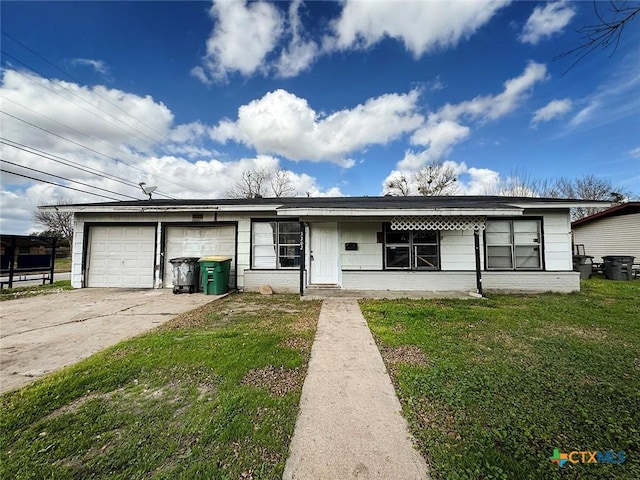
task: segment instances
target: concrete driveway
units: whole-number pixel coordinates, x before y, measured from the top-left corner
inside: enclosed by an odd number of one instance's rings
[[[0,302],[0,392],[5,392],[25,385],[55,370],[74,363],[122,340],[142,333],[169,320],[179,314],[215,300],[219,296],[206,296],[202,294],[184,294],[174,295],[170,289],[156,290],[121,289],[97,289],[87,288],[47,295]]]

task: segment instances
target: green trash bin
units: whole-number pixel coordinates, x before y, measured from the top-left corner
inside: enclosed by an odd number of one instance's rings
[[[207,256],[199,259],[201,276],[201,284],[204,295],[218,295],[226,293],[228,289],[231,262],[232,258],[225,256]]]

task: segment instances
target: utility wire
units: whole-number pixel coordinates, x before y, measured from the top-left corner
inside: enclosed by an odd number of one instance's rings
[[[159,141],[147,135],[131,125],[123,121],[105,110],[65,87],[58,80],[50,78],[29,66],[15,57],[3,50],[0,51],[4,56],[8,57],[44,79],[45,78],[58,86],[70,94],[88,104],[99,111],[107,115],[128,128],[140,134],[155,143]],[[39,84],[53,93],[81,108],[102,120],[107,120],[94,113],[68,98],[63,97],[59,92],[56,92],[44,84]],[[16,70],[13,71],[27,78],[35,83],[33,79]],[[115,127],[126,133],[131,134],[130,132],[127,132],[110,121],[109,123]],[[132,135],[136,138],[151,146],[151,144],[136,135]]]
[[[30,122],[7,112],[0,110],[1,113],[17,120],[28,125],[50,134],[80,147],[86,149],[106,158],[114,161],[117,163],[121,163],[143,173],[147,174],[188,190],[192,190],[190,188],[172,181],[165,179],[154,174],[151,174],[141,169],[122,160],[112,157],[87,146],[74,141]]]
[[[84,167],[74,161],[58,156],[54,154],[37,149],[3,137],[0,137],[0,143],[8,146],[61,164],[73,168],[113,181],[132,187],[139,188],[139,184],[115,175],[90,167]],[[154,193],[161,196],[171,199],[175,199],[175,198],[156,190]]]
[[[125,197],[136,200],[139,200],[139,198],[124,194],[116,192],[89,184],[76,180],[46,172],[30,167],[29,167],[5,160],[1,159],[2,162],[28,170],[46,175],[63,180],[92,188],[116,195],[124,196]]]
[[[83,82],[68,72],[30,48],[14,37],[3,31],[1,33],[40,59],[78,83],[78,84],[82,84]],[[172,141],[167,136],[147,124],[104,96],[94,91],[93,94],[104,100],[113,106],[138,122],[150,130],[159,135],[167,140]]]
[[[0,172],[9,174],[25,178],[32,180],[41,182],[76,191],[108,199],[117,201],[121,201],[119,199],[87,191],[64,185],[42,179],[40,179],[10,171],[6,170],[0,168]]]

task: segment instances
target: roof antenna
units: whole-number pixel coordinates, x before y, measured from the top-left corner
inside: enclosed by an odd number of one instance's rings
[[[152,198],[152,193],[159,187],[155,186],[149,186],[147,187],[145,182],[140,182],[139,185],[144,193],[150,197],[147,199],[151,200]]]

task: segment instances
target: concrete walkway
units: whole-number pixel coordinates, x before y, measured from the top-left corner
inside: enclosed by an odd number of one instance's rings
[[[350,299],[327,299],[323,303],[306,379],[303,388],[299,415],[283,477],[284,480],[384,479],[389,480],[429,479],[428,468],[424,460],[413,446],[406,422],[401,415],[401,407],[376,345],[356,300]]]

